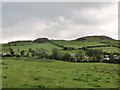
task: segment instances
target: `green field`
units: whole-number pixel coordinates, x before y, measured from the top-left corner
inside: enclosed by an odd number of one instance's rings
[[[61,49],[61,48],[52,44],[48,42],[44,43],[39,43],[41,44],[36,43],[32,43],[28,44],[24,43],[19,43],[19,44],[15,46],[16,45],[11,45],[11,48],[14,49],[15,52],[18,53],[18,49],[28,51],[29,48],[31,48],[35,50],[36,49],[44,48],[48,54],[50,54],[52,49],[55,48]],[[7,45],[3,45],[2,50],[3,48],[3,52],[8,53],[9,51],[9,46]]]
[[[76,63],[53,60],[52,61],[48,60],[42,60],[31,58],[18,58],[12,57],[14,58],[3,58],[2,67],[3,71],[2,78],[3,82],[2,83],[3,88],[117,88],[118,86],[118,64],[99,63]]]
[[[105,52],[111,52],[109,53],[115,52],[119,52],[118,49],[119,48],[113,47],[101,47],[97,48],[92,48],[95,49],[100,49]]]
[[[80,48],[86,46],[91,46],[96,45],[94,46],[99,45],[105,45],[102,43],[91,41],[83,41],[85,42],[77,41],[71,41],[57,40],[53,40],[51,41],[57,44],[62,45],[68,47]]]
[[[67,53],[65,52],[69,53],[73,53],[74,54],[80,50],[76,50],[78,48],[84,47],[87,46],[94,46],[101,45],[105,45],[105,44],[97,42],[93,42],[87,41],[89,42],[85,41],[87,42],[74,41],[70,41],[58,40],[52,40],[52,42],[59,45],[63,45],[65,47],[74,47],[75,49],[75,50],[63,50],[64,49],[60,47],[53,44],[49,42],[43,43],[31,43],[33,42],[25,43],[26,42],[22,43],[22,42],[17,43],[13,43],[12,42],[11,47],[14,51],[14,52],[19,53],[18,50],[18,49],[28,51],[29,48],[31,48],[35,50],[37,49],[44,48],[48,54],[51,54],[51,50],[54,48],[60,49],[59,50],[60,52]],[[118,48],[116,47],[98,47],[96,48],[90,48],[93,49],[101,49],[102,51],[109,52],[118,52]],[[9,53],[9,45],[7,44],[3,45],[2,44],[2,49],[3,53]],[[14,45],[15,44],[17,45]]]

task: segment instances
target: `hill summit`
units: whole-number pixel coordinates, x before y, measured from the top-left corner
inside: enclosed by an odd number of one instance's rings
[[[78,40],[87,40],[90,41],[88,40],[95,41],[103,40],[101,41],[106,40],[115,40],[107,36],[102,36],[104,35],[100,36],[87,36],[75,39]]]
[[[49,41],[49,39],[47,38],[38,38],[32,42],[37,43],[44,43]]]

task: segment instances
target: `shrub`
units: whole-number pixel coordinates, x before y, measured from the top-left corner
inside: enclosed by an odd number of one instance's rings
[[[20,53],[22,57],[23,55],[24,57],[25,52],[23,49]]]
[[[63,60],[68,61],[72,60],[71,59],[71,55],[69,53],[65,53],[63,57]]]
[[[20,57],[20,55],[18,54],[14,55],[17,57]]]
[[[83,51],[80,51],[75,54],[75,58],[77,61],[78,62],[83,61],[84,60],[84,56],[82,52]]]
[[[43,58],[41,59],[46,58],[48,57],[48,56],[45,50],[45,49],[42,48],[36,52],[36,56],[37,54],[38,58]]]
[[[63,59],[63,55],[59,52],[57,48],[53,48],[52,51],[52,55],[50,57],[53,59],[58,60],[62,60]]]
[[[33,51],[30,47],[28,51],[31,52]]]
[[[99,62],[102,60],[103,53],[102,50],[97,50],[89,49],[88,51],[87,49],[86,55],[90,57],[92,60],[92,61]]]
[[[45,88],[45,86],[43,85],[38,85],[38,88]]]
[[[13,57],[14,55],[14,53],[13,49],[10,49],[10,53]]]
[[[26,54],[26,57],[29,57],[30,55],[30,53],[28,51]]]
[[[34,57],[36,54],[34,50],[31,52],[31,56]]]

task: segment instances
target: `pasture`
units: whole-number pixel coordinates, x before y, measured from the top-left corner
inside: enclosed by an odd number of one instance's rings
[[[18,58],[14,57],[5,57],[1,63],[2,63],[2,84],[3,88],[117,88],[118,86],[118,64],[100,63],[79,63],[69,62],[54,60],[43,60],[32,58],[28,58],[22,57]]]
[[[31,44],[21,43],[14,45],[15,44],[11,45],[11,48],[15,51],[13,52],[19,53],[18,50],[18,49],[28,51],[29,48],[31,48],[35,50],[36,49],[44,48],[48,54],[50,54],[52,49],[54,48],[61,49],[61,48],[54,45],[48,42],[44,43],[39,43],[41,44],[35,43],[31,43],[33,42],[29,43]],[[9,46],[7,45],[3,45],[2,50],[3,48],[3,52],[8,53],[9,51]]]
[[[105,44],[97,42],[92,42],[88,41],[84,42],[76,41],[71,41],[57,40],[51,40],[52,42],[59,45],[63,45],[65,47],[72,47],[76,49],[74,50],[63,50],[63,48],[53,44],[49,42],[41,43],[35,43],[31,42],[27,43],[29,42],[25,43],[27,42],[12,43],[10,47],[14,50],[15,53],[21,53],[17,51],[19,50],[17,49],[28,51],[29,48],[32,48],[34,50],[42,48],[44,48],[48,54],[51,54],[51,50],[54,48],[57,48],[60,52],[65,53],[69,53],[74,54],[80,50],[77,48],[81,48],[87,46],[94,46],[101,45],[105,45]],[[114,52],[118,52],[118,48],[117,47],[113,47],[111,46],[109,47],[104,47],[90,48],[93,49],[100,49],[105,52],[110,52],[110,53]],[[4,44],[3,46],[2,44],[2,49],[3,53],[8,53],[10,52],[9,47],[9,45],[8,44]],[[85,52],[83,49],[82,52]]]
[[[58,40],[53,40],[51,41],[57,44],[62,45],[68,47],[80,48],[86,46],[91,46],[96,45],[94,46],[101,45],[105,45],[99,42],[89,41],[80,42],[82,41],[72,41]]]

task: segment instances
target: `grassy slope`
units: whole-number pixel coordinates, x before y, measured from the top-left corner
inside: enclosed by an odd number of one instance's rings
[[[107,44],[118,45],[118,41],[117,41],[105,36],[86,36],[88,37],[79,38],[76,40],[69,41],[61,40],[51,40],[52,42],[56,44],[61,45],[68,47],[80,48],[86,46],[92,46],[103,45]],[[28,42],[24,41],[19,41],[15,42],[12,42],[11,45],[13,46],[11,46],[15,51],[15,52],[19,53],[17,51],[17,49],[28,50],[29,48],[36,49],[42,48],[46,49],[47,53],[49,53],[50,55],[52,48],[58,48],[61,52],[65,53],[66,52],[71,53],[75,53],[79,50],[70,50],[72,51],[67,50],[65,51],[60,49],[63,49],[59,47],[54,45],[54,44],[48,42],[44,43],[34,43],[31,41],[26,41]],[[114,47],[100,47],[96,48],[93,49],[102,49],[103,51],[110,52],[114,52],[118,51],[118,48]],[[7,45],[3,45],[3,52],[9,52],[9,46]],[[82,43],[81,39],[85,39],[84,40]],[[15,45],[16,43],[16,47]]]
[[[113,47],[100,47],[98,48],[92,48],[95,49],[101,49],[103,51],[112,53],[113,52],[119,52],[118,49],[119,48]]]
[[[95,87],[109,88],[113,88],[118,87],[118,74],[117,76],[118,70],[118,65],[116,64],[98,63],[75,63],[59,61],[48,62],[38,61],[40,62],[35,61],[36,59],[33,60],[32,57],[31,59],[25,58],[20,58],[16,60],[13,60],[17,58],[3,58],[3,63],[6,65],[2,65],[3,71],[3,88],[7,87],[12,88],[22,88],[22,87],[26,88],[39,87],[44,88],[42,87],[49,88],[55,88],[59,87],[70,88],[91,88]],[[28,60],[32,60],[33,61],[26,61]]]
[[[79,40],[84,39],[88,41],[93,41],[102,43],[107,44],[118,44],[118,41],[106,36],[87,36],[85,37],[79,38],[76,40],[81,41]]]
[[[59,47],[52,44],[48,42],[46,43],[38,43],[40,44],[36,43],[27,44],[25,43],[19,44],[15,46],[14,45],[10,47],[13,48],[16,53],[20,53],[18,51],[18,49],[23,50],[28,50],[29,48],[36,49],[44,48],[47,52],[49,55],[51,52],[52,48],[58,48],[61,52],[66,53],[66,52],[69,53],[75,53],[79,51],[80,50],[69,50],[71,51],[68,50],[64,51],[66,50],[61,50],[63,49]],[[52,41],[57,44],[62,45],[69,47],[69,46],[77,48],[85,46],[88,46],[95,45],[93,46],[98,45],[103,45],[103,44],[96,42],[87,42],[73,41],[63,41],[57,40],[59,41],[54,40],[56,41]],[[95,49],[102,49],[103,51],[110,52],[118,52],[118,48],[114,47],[99,47],[97,48],[92,48]],[[9,46],[7,45],[3,45],[2,49],[4,53],[8,53],[9,51]]]
[[[67,47],[71,47],[80,48],[86,46],[100,45],[104,45],[104,44],[97,42],[93,42],[87,41],[83,42],[77,41],[71,41],[57,40],[53,40],[51,41],[57,44],[62,45]]]
[[[52,40],[52,42],[56,43],[56,44],[62,45],[67,47],[81,48],[81,47],[85,47],[85,46],[97,46],[97,45],[106,45],[104,43],[101,43],[99,41],[98,42],[94,40],[93,42],[92,40],[84,41],[84,42],[81,42],[81,41],[64,41],[64,40]],[[93,48],[93,49],[101,49],[102,51],[105,51],[105,52],[118,52],[118,48],[117,47],[97,47],[97,48]],[[73,51],[65,51],[65,52],[70,52],[70,53],[72,52],[75,53],[76,52],[76,50],[73,50]],[[115,45],[117,45],[115,44]],[[111,42],[112,43],[112,42]],[[77,51],[78,51],[78,50]]]
[[[53,48],[57,48],[60,49],[60,47],[58,47],[48,42],[45,43],[38,43],[40,44],[36,43],[29,43],[31,44],[21,43],[20,45],[20,43],[15,46],[16,45],[11,46],[11,48],[13,48],[15,52],[17,52],[18,54],[17,50],[18,52],[18,49],[23,50],[28,50],[30,48],[35,49],[33,50],[43,48],[48,52],[46,53],[51,53],[51,51]],[[9,52],[9,46],[7,45],[3,45],[2,49],[3,47],[3,52]]]

